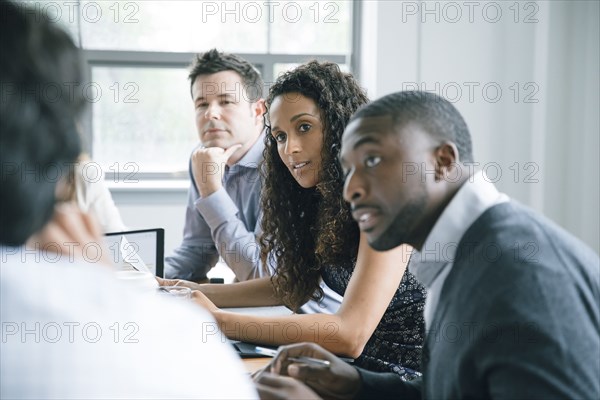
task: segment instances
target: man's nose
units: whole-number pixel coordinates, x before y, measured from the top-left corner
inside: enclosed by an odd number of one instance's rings
[[[367,187],[365,180],[354,170],[351,170],[347,175],[345,179],[343,195],[345,200],[348,202],[356,202],[362,199],[366,195]]]
[[[205,112],[205,118],[210,119],[220,119],[221,115],[221,107],[217,104],[212,103],[208,105]]]

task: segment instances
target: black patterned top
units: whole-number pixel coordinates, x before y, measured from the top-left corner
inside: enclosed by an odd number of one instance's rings
[[[355,361],[354,365],[368,370],[380,372],[394,372],[400,375],[404,380],[410,380],[420,375],[420,366],[422,346],[424,340],[425,332],[423,313],[426,294],[425,289],[407,269],[396,292],[377,327],[366,345],[362,353]],[[343,297],[354,268],[336,267],[322,269],[323,282]]]

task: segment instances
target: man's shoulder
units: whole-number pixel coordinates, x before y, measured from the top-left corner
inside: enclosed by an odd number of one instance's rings
[[[561,227],[541,214],[511,199],[511,201],[498,204],[485,211],[467,230],[461,240],[461,245],[480,245],[480,250],[484,250],[481,246],[493,247],[498,249],[513,248],[527,246],[534,250],[552,249],[553,253],[557,252],[576,252],[585,257],[590,257],[596,255],[588,246]],[[527,257],[523,257],[522,252],[514,252],[521,261],[526,261]]]
[[[39,386],[44,388],[64,383],[69,397],[79,397],[86,393],[93,393],[100,397],[136,397],[159,396],[177,393],[184,397],[215,397],[223,391],[233,398],[253,396],[253,390],[236,355],[227,347],[215,321],[206,311],[191,303],[186,303],[151,292],[140,292],[117,281],[107,267],[76,261],[70,263],[41,261],[22,262],[19,255],[12,254],[2,266],[1,297],[3,326],[7,323],[14,332],[3,344],[3,356],[11,366],[11,371],[2,371],[3,378],[8,376],[23,387],[27,387],[30,377],[35,375]],[[112,380],[114,384],[107,388],[85,386],[90,374]],[[193,379],[201,374],[212,384],[199,387]],[[119,378],[132,375],[148,377],[144,382]],[[49,376],[40,373],[49,370],[59,370],[63,374]],[[240,387],[226,387],[227,379],[235,382]],[[180,368],[164,368],[171,364]],[[185,366],[196,365],[191,369]]]
[[[114,318],[121,316],[135,316],[139,318],[151,317],[152,313],[164,311],[170,306],[152,291],[144,290],[140,292],[137,286],[129,285],[127,280],[119,280],[112,268],[90,258],[91,251],[87,261],[76,253],[59,255],[50,251],[36,251],[22,247],[11,248],[2,247],[0,251],[2,259],[2,300],[10,298],[12,304],[18,303],[24,307],[31,307],[31,311],[53,313],[58,316],[62,313],[74,315],[78,313],[82,316],[94,315],[98,317],[107,316]],[[44,305],[40,301],[40,294],[45,300]],[[152,308],[151,315],[145,312]],[[213,320],[209,315],[207,321]]]
[[[598,285],[598,270],[599,260],[597,255],[583,243],[565,230],[541,215],[514,201],[494,205],[481,215],[469,228],[459,243],[453,271],[454,279],[460,279],[463,284],[472,284],[472,290],[478,290],[499,292],[508,288],[515,287],[522,281],[524,290],[530,285],[541,284],[546,287],[558,287],[569,282],[581,286],[590,281],[592,290]]]

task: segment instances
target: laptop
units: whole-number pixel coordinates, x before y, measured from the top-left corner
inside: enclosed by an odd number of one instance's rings
[[[117,270],[143,270],[145,265],[149,272],[159,277],[163,277],[164,271],[164,229],[160,228],[105,233],[105,243],[108,252],[109,258],[114,264]]]

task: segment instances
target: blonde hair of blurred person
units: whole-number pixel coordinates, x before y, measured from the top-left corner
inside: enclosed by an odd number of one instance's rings
[[[87,153],[82,153],[78,158],[75,164],[69,169],[65,179],[64,185],[60,186],[57,196],[60,201],[75,203],[80,210],[84,213],[93,215],[99,224],[103,233],[125,231],[126,227],[107,187],[104,183],[104,175],[99,164],[92,161]]]

